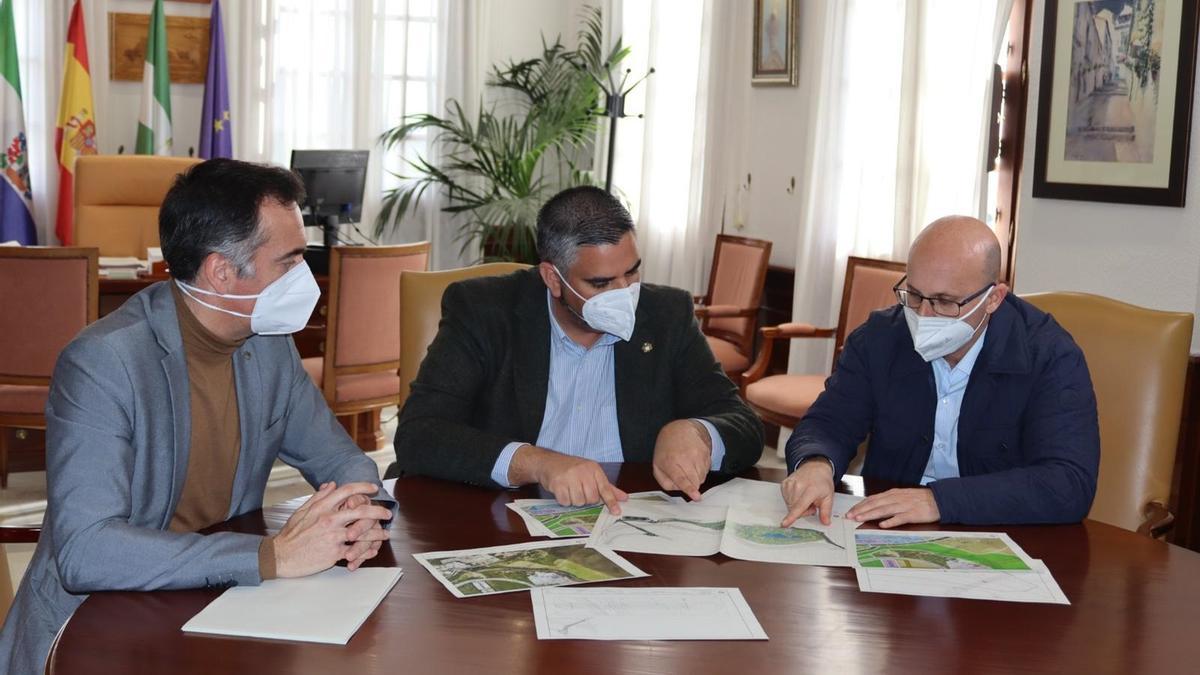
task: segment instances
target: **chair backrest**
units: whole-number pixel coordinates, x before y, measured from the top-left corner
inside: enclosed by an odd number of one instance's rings
[[[430,344],[436,336],[441,318],[441,300],[445,290],[452,283],[466,279],[485,276],[497,276],[528,268],[526,264],[507,262],[497,262],[450,270],[431,272],[404,272],[400,279],[401,312],[400,317],[401,352],[399,372],[400,380],[400,405],[404,403]]]
[[[1150,502],[1168,504],[1180,425],[1193,322],[1193,314],[1152,310],[1085,293],[1056,292],[1021,296],[1050,315],[1071,334],[1084,353],[1096,394],[1100,430],[1101,456],[1097,494],[1088,517],[1135,531],[1143,521],[1145,506]]]
[[[769,241],[721,234],[717,234],[706,301],[707,305],[730,305],[742,308],[756,308],[760,306],[773,243]],[[708,318],[703,325],[704,332],[737,345],[743,354],[749,354],[754,337],[756,317]]]
[[[0,328],[0,384],[48,385],[58,355],[83,327],[98,317],[98,251],[94,248],[39,247],[0,247]]]
[[[893,288],[906,272],[906,263],[850,256],[847,261],[841,305],[835,336],[833,362],[836,363],[847,336],[866,321],[871,312],[888,307],[897,303]]]
[[[99,248],[101,256],[113,256],[145,258],[147,247],[159,247],[158,222],[159,208],[175,177],[202,160],[190,158],[135,155],[88,155],[76,159],[74,183],[74,245]]]
[[[430,248],[429,241],[395,246],[336,246],[331,250],[328,311],[322,389],[328,401],[338,400],[336,396],[337,375],[398,370],[401,350],[401,300],[399,291],[401,274],[407,271],[425,271],[428,267]]]

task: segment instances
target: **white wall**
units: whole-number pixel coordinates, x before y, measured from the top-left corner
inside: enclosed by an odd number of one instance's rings
[[[803,86],[752,86],[750,80],[752,43],[753,2],[743,2],[735,21],[725,26],[716,26],[717,38],[732,43],[732,82],[724,94],[741,101],[741,110],[734,115],[740,119],[740,129],[730,133],[742,136],[741,150],[729,159],[740,165],[732,174],[728,194],[738,196],[726,207],[724,233],[773,241],[771,263],[794,268],[801,206],[800,189],[788,193],[790,178],[794,176],[798,187],[804,178],[800,172],[800,160],[804,151],[807,107]],[[813,43],[810,37],[813,22],[807,20],[809,8],[801,3],[801,45]],[[805,57],[803,45],[799,58],[802,62]],[[711,258],[711,252],[705,251],[705,259]],[[752,178],[746,188],[747,174]]]
[[[141,82],[113,81],[109,79],[109,13],[128,13],[149,14],[152,4],[146,0],[84,0],[85,20],[100,154],[114,154],[122,144],[127,155],[134,152],[142,88]],[[198,146],[199,124],[204,88],[203,84],[173,84],[171,90],[174,155],[187,156],[188,148]],[[227,46],[227,66],[231,81],[231,94],[237,90],[234,84],[238,75],[236,41],[238,33],[236,4],[227,1],[221,5]],[[167,16],[209,17],[212,5],[174,2],[165,2],[164,6]]]
[[[1154,309],[1200,313],[1200,170],[1198,166],[1200,114],[1192,113],[1192,134],[1185,208],[1174,208],[1032,198],[1038,92],[1041,66],[1041,31],[1045,4],[1035,1],[1029,59],[1029,93],[1023,167],[1021,177],[1015,274],[1015,287],[1019,293],[1060,290],[1089,292]],[[1193,330],[1192,353],[1200,352],[1200,326]],[[1200,96],[1195,97],[1193,108],[1200,107]]]

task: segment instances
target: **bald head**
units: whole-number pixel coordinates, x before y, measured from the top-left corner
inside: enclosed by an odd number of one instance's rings
[[[995,234],[986,224],[976,218],[956,215],[939,218],[927,226],[918,236],[911,246],[909,257],[909,271],[920,270],[916,276],[927,276],[921,272],[935,273],[939,276],[948,276],[945,272],[954,271],[949,276],[960,277],[973,277],[972,285],[979,286],[1000,281],[1001,249]]]

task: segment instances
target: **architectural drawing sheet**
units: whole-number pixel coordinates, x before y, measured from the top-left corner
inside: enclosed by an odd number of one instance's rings
[[[1007,534],[986,532],[847,530],[844,537],[855,544],[847,549],[848,560],[856,569],[860,590],[870,592],[1022,602],[1070,604],[1043,561],[1031,558]]]
[[[587,545],[615,550],[668,555],[709,556],[719,552],[734,558],[753,561],[816,565],[847,566],[844,526],[840,517],[835,516],[830,526],[822,525],[816,516],[801,518],[788,528],[778,526],[787,511],[782,503],[722,506],[700,502],[681,504],[655,504],[638,502],[625,504],[619,517],[603,509]]]
[[[703,493],[701,503],[707,505],[721,505],[725,506],[746,505],[774,507],[784,505],[780,484],[771,482],[747,479],[738,477],[712,488]],[[855,504],[864,498],[835,492],[834,498],[833,515],[842,516]]]
[[[556,541],[552,540],[484,548],[414,554],[414,558],[457,597],[461,598],[529,590],[536,587],[569,585],[618,580],[649,576],[627,560],[608,550],[585,547],[585,540]]]
[[[1034,560],[1032,569],[1021,571],[988,570],[984,571],[932,569],[900,569],[860,568],[856,570],[860,590],[866,592],[1018,602],[1025,602],[1070,605],[1069,601],[1041,560]]]
[[[589,536],[604,505],[598,504],[583,506],[563,506],[553,499],[518,499],[505,505],[520,516],[528,529],[530,535],[557,538]],[[662,503],[684,503],[681,497],[673,497],[661,491],[630,493],[629,500],[656,501]]]
[[[538,639],[630,640],[764,640],[768,638],[739,590],[735,588],[558,588],[536,589],[530,592]]]

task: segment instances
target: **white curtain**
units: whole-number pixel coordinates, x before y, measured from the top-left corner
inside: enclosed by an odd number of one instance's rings
[[[368,148],[371,152],[360,230],[342,232],[341,237],[355,242],[372,237],[383,191],[399,184],[393,173],[404,175],[408,170],[405,160],[419,153],[430,158],[429,138],[419,135],[385,153],[378,141],[380,134],[411,113],[442,112],[442,101],[476,89],[477,71],[466,64],[477,54],[478,12],[468,0],[411,0],[402,3],[383,0],[246,0],[237,4],[241,34],[237,47],[243,74],[234,97],[235,156],[288,166],[292,149]],[[459,264],[458,247],[434,198],[380,236],[379,244],[428,239],[435,245],[431,264],[436,269]]]
[[[986,115],[990,100],[991,65],[995,62],[1012,0],[835,0],[805,6],[821,40],[818,59],[801,67],[801,87],[812,92],[814,128],[820,131],[805,162],[809,178],[802,187],[804,205],[799,230],[793,316],[798,320],[834,326],[838,318],[846,258],[851,255],[906,260],[909,242],[930,221],[949,214],[984,215]],[[833,346],[826,341],[792,341],[791,372],[823,372],[829,369]]]
[[[721,98],[721,88],[713,87],[712,72],[724,64],[714,53],[714,15],[727,13],[711,0],[685,3],[654,0],[623,3],[619,10],[621,35],[632,51],[624,66],[630,68],[635,79],[652,66],[657,71],[633,92],[626,101],[627,114],[645,114],[644,120],[632,117],[619,121],[613,187],[628,201],[637,224],[645,280],[695,290],[700,289],[704,246],[709,243],[715,228],[709,213],[713,202],[705,199],[706,169],[714,165],[705,159],[708,152],[710,104]]]

